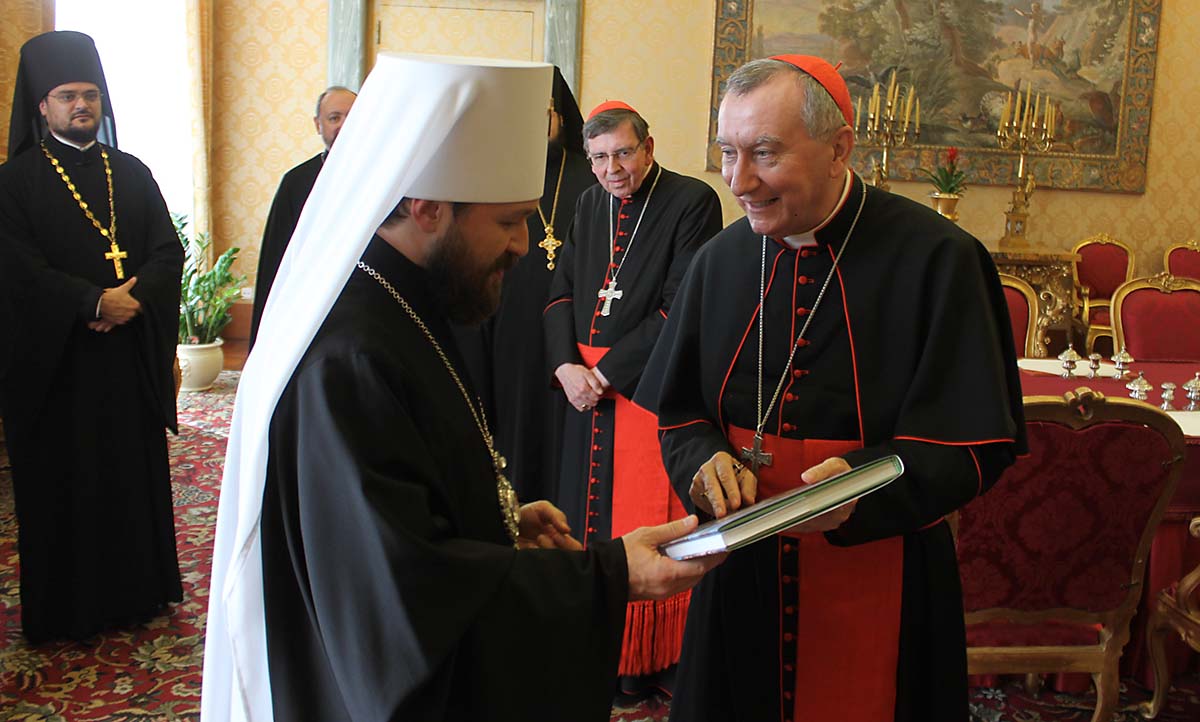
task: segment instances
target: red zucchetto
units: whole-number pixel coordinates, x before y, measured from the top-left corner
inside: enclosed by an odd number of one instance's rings
[[[598,114],[607,111],[621,109],[636,113],[638,112],[625,102],[617,100],[609,100],[598,105],[591,111],[587,117],[589,121]]]
[[[814,56],[791,54],[771,56],[771,59],[787,63],[805,72],[815,79],[830,95],[840,110],[848,125],[853,126],[853,113],[850,93],[844,80],[838,72],[837,68],[824,59]]]

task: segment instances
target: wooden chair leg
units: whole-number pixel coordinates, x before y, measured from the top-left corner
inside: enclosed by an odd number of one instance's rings
[[[1091,674],[1096,690],[1097,699],[1095,710],[1091,722],[1111,722],[1119,701],[1119,678],[1116,661],[1115,659],[1110,663],[1106,663],[1103,671]]]
[[[1165,641],[1171,629],[1160,609],[1156,608],[1149,618],[1146,632],[1147,638],[1146,642],[1154,673],[1154,692],[1150,701],[1138,704],[1138,711],[1145,719],[1153,719],[1161,711],[1170,688],[1170,678],[1165,649]]]
[[[1037,673],[1026,673],[1024,681],[1024,686],[1026,691],[1030,696],[1034,696],[1038,695],[1042,687],[1044,679],[1042,675]]]

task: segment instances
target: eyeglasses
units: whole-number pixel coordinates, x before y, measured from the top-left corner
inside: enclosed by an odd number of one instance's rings
[[[89,104],[97,103],[104,96],[99,90],[89,90],[81,93],[73,91],[66,91],[55,94],[48,94],[48,96],[66,105],[74,104],[80,97]]]
[[[619,149],[610,153],[595,153],[587,155],[592,167],[599,167],[607,165],[610,158],[615,158],[619,163],[627,161],[633,157],[644,144],[644,141],[638,143],[635,147]]]

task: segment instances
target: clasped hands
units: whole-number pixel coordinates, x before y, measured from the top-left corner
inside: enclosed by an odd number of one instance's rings
[[[598,402],[612,387],[598,368],[590,368],[581,364],[563,363],[555,371],[555,376],[561,385],[570,404],[578,411],[586,411],[595,407]]]
[[[107,333],[117,326],[126,324],[141,313],[141,303],[129,293],[137,282],[137,277],[132,277],[121,285],[116,287],[105,289],[102,293],[99,304],[99,319],[87,323],[87,327],[91,330],[103,333]]]
[[[733,511],[754,504],[757,499],[757,478],[752,470],[735,460],[728,452],[722,451],[716,453],[699,467],[689,488],[689,496],[698,508],[715,518],[721,518]],[[789,528],[783,532],[791,535],[832,530],[843,524],[855,508],[855,503],[849,503]],[[849,463],[839,457],[832,457],[804,471],[801,475],[801,481],[806,484],[815,483],[850,469]]]

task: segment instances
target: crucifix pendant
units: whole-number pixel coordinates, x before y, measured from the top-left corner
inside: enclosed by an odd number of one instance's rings
[[[601,315],[606,317],[610,315],[613,301],[622,298],[624,292],[616,289],[616,279],[609,280],[607,288],[603,288],[598,291],[598,297],[604,300],[601,311]]]
[[[761,432],[757,432],[754,437],[752,449],[751,447],[742,447],[740,457],[749,463],[751,470],[757,475],[760,465],[767,466],[771,466],[773,461],[773,453],[763,451],[763,437]]]
[[[543,240],[537,244],[539,248],[545,249],[547,256],[547,270],[554,270],[555,266],[556,250],[564,244],[553,235],[553,226],[548,224],[545,227],[545,236]]]
[[[128,254],[120,249],[115,240],[110,239],[110,251],[104,254],[105,259],[113,262],[115,275],[118,280],[123,280],[125,277],[123,267],[122,260],[126,258]]]

